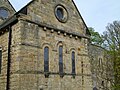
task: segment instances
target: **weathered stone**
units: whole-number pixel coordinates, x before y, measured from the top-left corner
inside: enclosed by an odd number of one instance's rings
[[[86,33],[86,31],[84,31],[83,27],[87,27],[83,21],[72,0],[55,0],[57,1],[51,0],[34,0],[31,4],[27,5],[27,15],[22,14],[21,13],[19,17],[17,17],[18,22],[12,23],[11,26],[12,30],[11,45],[11,54],[10,52],[11,58],[10,69],[9,86],[10,90],[92,90],[92,82],[90,65],[89,61],[88,52],[87,46],[88,40]],[[9,32],[6,32],[0,35],[0,44],[3,50],[4,50],[3,54],[2,63],[2,72],[0,76],[0,90],[5,90],[6,86],[6,84],[7,64],[8,56],[7,58],[8,44],[8,36]],[[69,16],[67,21],[63,23],[58,20],[55,16],[55,6],[60,4],[63,5],[66,9],[68,13]],[[44,49],[46,46],[49,47],[49,71],[48,73],[44,72]],[[59,70],[59,46],[62,45],[63,47],[63,75],[60,75]],[[72,58],[71,56],[73,50],[75,53],[75,68],[76,72],[74,75],[72,72]],[[46,74],[49,74],[49,77],[45,77]],[[0,31],[4,31],[3,29]]]

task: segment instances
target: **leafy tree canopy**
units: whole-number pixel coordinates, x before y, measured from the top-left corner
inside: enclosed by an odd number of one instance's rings
[[[101,46],[103,42],[103,40],[100,34],[93,29],[95,28],[89,27],[89,30],[91,34],[91,43],[96,45]]]
[[[112,60],[114,64],[113,69],[114,67],[114,78],[115,82],[114,86],[114,90],[120,90],[120,21],[114,21],[113,23],[109,23],[106,28],[106,30],[103,34],[102,37],[104,41],[104,44],[103,44],[105,47],[106,48],[109,50],[109,54],[111,55],[111,60]]]

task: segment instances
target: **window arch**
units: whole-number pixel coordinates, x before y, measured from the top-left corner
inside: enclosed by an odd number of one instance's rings
[[[71,55],[72,63],[72,74],[75,74],[76,73],[75,68],[75,52],[73,50]]]
[[[63,46],[59,46],[59,73],[62,74],[63,72]]]
[[[49,72],[49,47],[46,46],[44,49],[44,72]]]

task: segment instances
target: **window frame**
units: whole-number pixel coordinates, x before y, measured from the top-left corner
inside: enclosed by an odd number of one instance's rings
[[[64,5],[59,4],[55,6],[55,11],[54,9],[55,16],[59,22],[64,23],[66,23],[69,17],[68,12],[66,8],[67,7],[62,6]],[[63,18],[59,17],[58,13],[58,9],[59,11],[61,8],[62,12],[62,17]]]

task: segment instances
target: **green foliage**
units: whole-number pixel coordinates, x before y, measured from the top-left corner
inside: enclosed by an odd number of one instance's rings
[[[109,23],[106,28],[106,30],[103,34],[102,36],[103,38],[105,48],[109,50],[109,54],[111,55],[111,59],[113,62],[114,67],[113,65],[114,68],[114,79],[115,81],[113,86],[114,90],[120,90],[120,21],[114,21],[113,23]]]
[[[108,50],[108,54],[110,58],[109,59],[110,63],[111,62],[113,66],[113,75],[110,76],[114,78],[114,80],[110,80],[113,90],[120,90],[120,21],[114,21],[113,23],[109,23],[106,28],[106,31],[102,34],[104,35],[100,35],[97,31],[96,33],[93,27],[92,29],[90,26],[89,30],[91,34],[91,43],[96,45],[101,46]],[[111,66],[110,68],[112,68]]]
[[[103,42],[103,40],[101,36],[98,32],[95,32],[94,28],[90,27],[89,26],[89,30],[91,34],[91,43],[96,45],[101,46]]]

